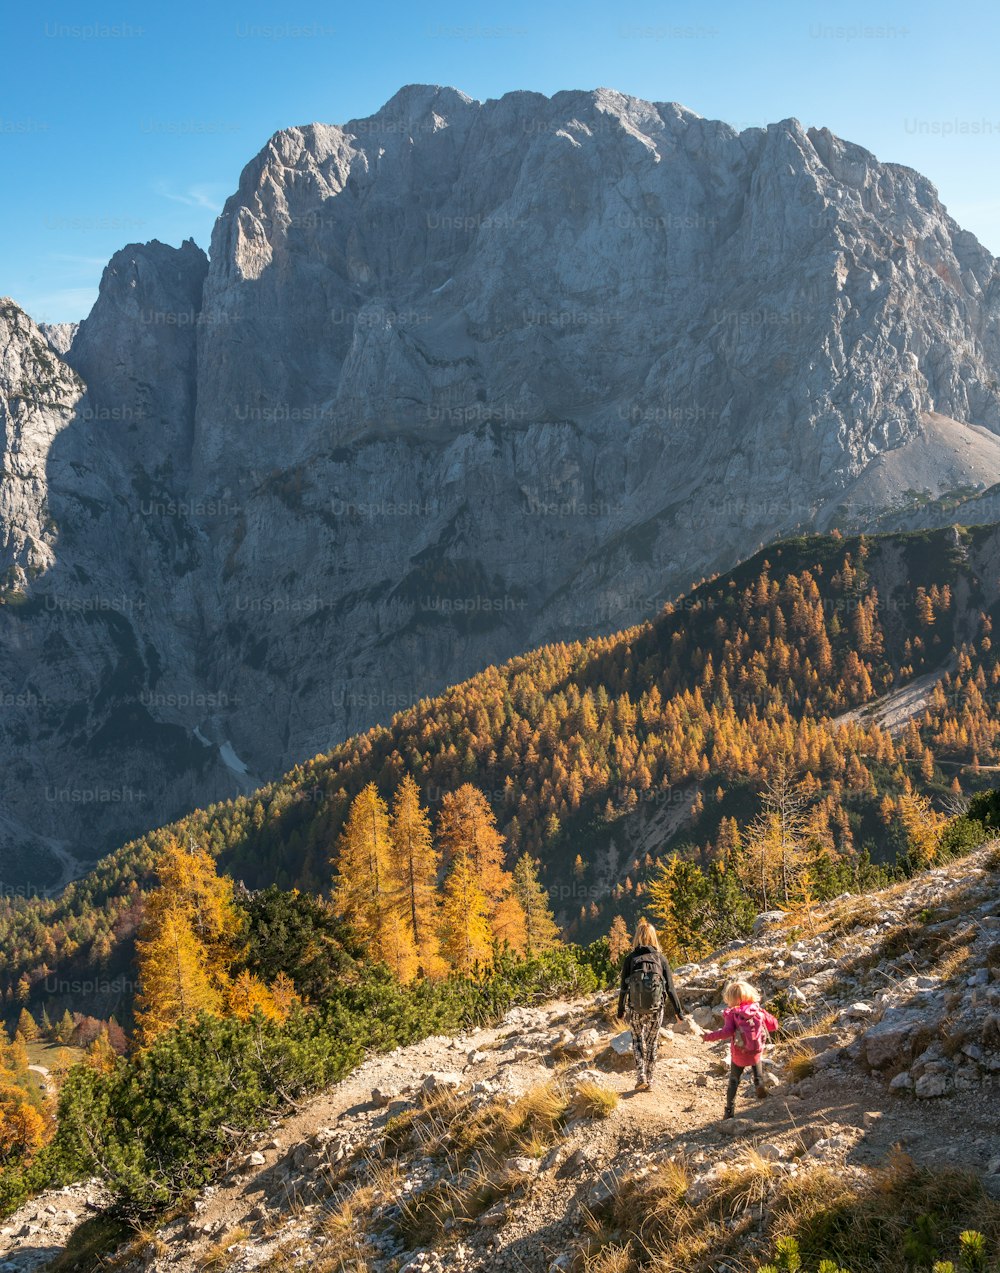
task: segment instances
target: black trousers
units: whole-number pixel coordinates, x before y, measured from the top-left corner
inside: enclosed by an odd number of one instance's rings
[[[750,1067],[741,1066],[731,1063],[726,1102],[727,1109],[733,1109],[740,1081],[746,1068],[751,1068],[756,1086],[761,1087],[764,1083],[764,1077],[761,1063],[757,1062]]]
[[[659,1037],[659,1031],[664,1019],[664,1007],[662,1003],[658,1010],[646,1013],[627,1012],[627,1020],[632,1033],[633,1051],[635,1057],[638,1077],[640,1081],[652,1080],[656,1061]]]

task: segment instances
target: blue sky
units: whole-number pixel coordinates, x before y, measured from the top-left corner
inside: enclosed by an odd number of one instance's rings
[[[38,320],[67,321],[87,315],[108,257],[125,243],[156,238],[175,245],[188,236],[207,248],[213,221],[245,164],[280,127],[320,120],[334,123],[373,112],[405,82],[449,83],[480,99],[521,88],[540,91],[607,86],[657,101],[676,100],[704,115],[747,127],[793,116],[860,143],[885,160],[910,164],[931,178],[954,217],[1000,255],[1000,103],[996,70],[1000,9],[995,3],[759,3],[531,3],[515,0],[498,7],[451,3],[266,3],[261,0],[179,0],[114,7],[101,0],[73,4],[5,6],[0,22],[3,69],[0,84],[0,143],[5,196],[0,200],[0,294],[10,294]]]

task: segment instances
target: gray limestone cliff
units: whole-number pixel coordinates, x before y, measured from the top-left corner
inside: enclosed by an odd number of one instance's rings
[[[24,846],[43,842],[86,861],[127,834],[266,778],[489,663],[540,643],[626,627],[696,580],[790,530],[877,525],[919,506],[923,520],[960,521],[1000,479],[1000,291],[997,261],[949,217],[926,178],[795,120],[740,132],[672,104],[652,104],[613,92],[513,93],[481,104],[452,89],[408,86],[371,118],[282,130],[246,168],[215,226],[209,259],[192,243],[129,245],[110,261],[93,311],[77,330],[39,329],[10,302],[2,309],[0,518],[4,700],[48,685],[45,702],[12,707],[2,734],[4,878],[53,883],[70,865],[24,866]],[[140,799],[46,798],[44,791],[142,792]]]

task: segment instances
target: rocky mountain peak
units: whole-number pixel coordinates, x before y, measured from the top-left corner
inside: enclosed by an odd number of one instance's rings
[[[193,428],[197,336],[202,320],[202,291],[209,264],[206,254],[190,239],[176,249],[155,240],[145,244],[130,244],[115,254],[103,273],[98,298],[89,316],[81,323],[66,357],[87,383],[94,422],[105,426],[101,433],[105,444],[127,448],[126,464],[151,470],[182,465],[190,448]]]
[[[447,117],[450,112],[460,116],[478,109],[481,104],[460,90],[448,86],[414,83],[400,88],[370,119],[378,122],[395,121],[412,122],[422,120],[432,113]]]
[[[84,385],[53,348],[41,329],[10,297],[0,299],[0,584],[18,594],[54,562],[55,528],[49,510],[47,458],[58,434],[69,424],[82,395]]]
[[[6,505],[8,553],[50,571],[48,553],[28,546],[57,487],[69,522],[54,565],[109,590],[190,599],[184,616],[129,617],[128,664],[140,682],[173,676],[181,701],[216,705],[149,710],[133,754],[168,727],[187,737],[177,789],[191,792],[201,741],[238,758],[226,781],[274,774],[486,664],[542,642],[628,626],[699,577],[728,567],[760,543],[797,529],[868,525],[947,495],[947,522],[962,520],[961,502],[1000,482],[1000,308],[996,261],[949,217],[925,178],[796,119],[740,132],[672,103],[650,103],[607,88],[473,100],[455,89],[411,84],[368,118],[282,129],[247,166],[214,229],[209,260],[196,246],[129,245],[109,263],[97,302],[65,353],[88,392],[77,414],[36,420],[38,495]],[[71,374],[38,328],[31,383],[46,384],[45,360]],[[118,636],[106,650],[109,704],[127,638]]]
[[[40,322],[38,327],[54,351],[62,357],[68,353],[80,325],[78,322],[52,324]]]

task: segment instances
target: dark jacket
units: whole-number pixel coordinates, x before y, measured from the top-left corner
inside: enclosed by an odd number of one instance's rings
[[[624,1012],[628,980],[633,970],[634,958],[639,955],[658,954],[665,981],[666,993],[679,1019],[684,1019],[684,1012],[674,986],[671,969],[669,963],[663,954],[646,945],[639,945],[632,950],[626,958],[622,969],[620,991],[618,1006],[618,1017],[622,1016]]]

